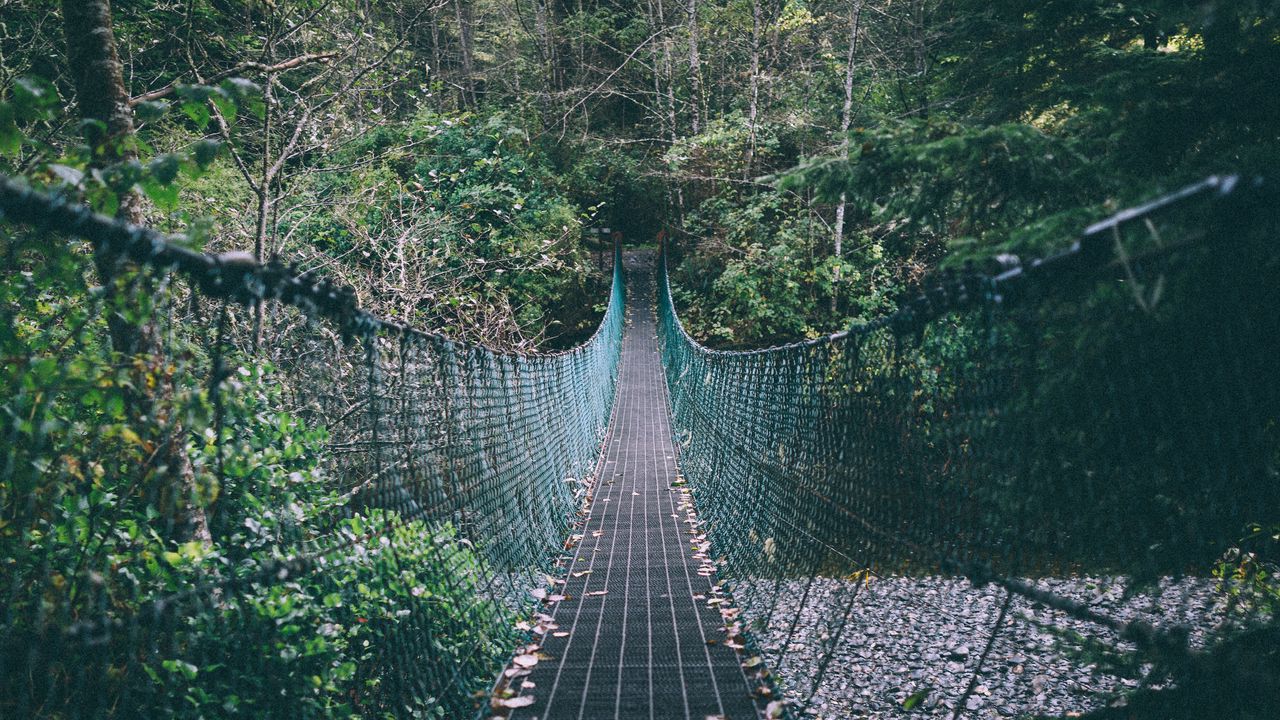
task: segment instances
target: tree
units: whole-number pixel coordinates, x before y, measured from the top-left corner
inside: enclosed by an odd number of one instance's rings
[[[134,141],[134,119],[113,32],[110,0],[64,0],[62,6],[68,58],[80,113],[85,120],[93,161],[98,167],[125,164],[138,159]],[[162,350],[154,325],[148,319],[135,324],[113,312],[107,317],[113,349],[126,357],[140,356],[148,360],[129,395],[134,416],[144,423],[167,424],[153,466],[170,497],[164,504],[173,509],[172,523],[179,539],[191,537],[209,541],[207,519],[199,504],[183,426],[176,418],[166,417],[162,395],[172,391],[161,364]],[[103,285],[115,292],[118,277],[125,269],[125,260],[106,247],[98,248],[94,259]],[[145,218],[142,196],[131,185],[121,191],[118,218],[140,225]],[[148,374],[158,378],[156,395],[147,395]]]
[[[863,0],[851,0],[849,14],[849,35],[844,84],[844,97],[841,114],[840,135],[840,158],[847,161],[849,154],[849,144],[848,135],[852,118],[854,79],[859,25],[863,8]],[[833,250],[834,267],[832,273],[831,310],[833,314],[837,311],[843,254],[843,242],[847,197],[847,193],[841,193],[836,210],[834,225]]]
[[[690,101],[692,116],[692,134],[696,135],[700,132],[702,116],[702,106],[703,102],[701,80],[701,67],[699,51],[698,6],[697,0],[688,0],[686,9],[689,40],[689,65]]]

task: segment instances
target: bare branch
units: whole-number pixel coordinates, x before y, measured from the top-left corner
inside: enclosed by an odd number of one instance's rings
[[[211,84],[252,71],[265,74],[275,74],[313,63],[325,63],[339,55],[336,51],[324,53],[309,53],[278,63],[270,65],[254,61],[244,61],[225,71],[217,73],[201,81],[205,84]],[[131,106],[147,101],[157,100],[171,95],[177,88],[177,83],[171,83],[165,87],[136,96],[128,100]]]

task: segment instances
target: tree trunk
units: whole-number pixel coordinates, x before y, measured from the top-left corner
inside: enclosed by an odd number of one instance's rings
[[[850,10],[850,23],[849,42],[844,83],[844,99],[842,108],[840,154],[841,159],[847,161],[849,157],[849,143],[848,132],[851,125],[852,114],[855,62],[860,19],[864,0],[853,0]],[[832,281],[831,310],[833,314],[837,311],[843,249],[844,222],[846,211],[846,194],[842,192],[837,206],[834,227],[833,250],[834,267]]]
[[[464,6],[463,0],[454,0],[455,14],[459,28],[459,38],[463,78],[463,106],[468,107],[475,107],[476,103],[472,33],[472,19],[469,5]]]
[[[689,38],[689,55],[690,101],[692,112],[692,134],[696,135],[700,132],[702,115],[702,98],[701,73],[699,51],[699,37],[697,0],[688,0],[687,7],[687,19]]]
[[[927,21],[926,16],[926,0],[914,0],[912,7],[912,35],[913,73],[915,77],[918,113],[923,116],[928,114],[929,107],[926,83],[928,71],[928,59],[927,52],[928,40],[926,32]]]
[[[134,132],[133,115],[111,23],[110,0],[63,0],[62,5],[68,64],[82,118],[103,123],[99,130],[91,130],[89,140],[96,166],[138,159],[131,139]],[[155,470],[163,482],[160,493],[169,497],[161,504],[173,510],[170,519],[177,539],[197,538],[209,542],[210,536],[204,511],[197,503],[193,469],[185,449],[186,430],[176,418],[163,417],[167,409],[156,395],[147,395],[148,380],[158,380],[156,394],[172,396],[171,381],[163,367],[161,342],[152,322],[132,323],[112,312],[107,317],[112,348],[126,357],[139,357],[145,360],[128,398],[132,420],[140,425],[166,422],[155,457],[141,471]],[[111,293],[116,275],[126,267],[123,258],[102,248],[95,255],[95,264],[103,284]],[[117,217],[138,225],[144,220],[142,198],[132,189],[121,195]]]
[[[751,177],[754,160],[756,141],[756,127],[759,102],[760,58],[762,27],[762,9],[761,0],[752,0],[752,22],[750,64],[750,83],[748,117],[748,145],[744,159],[743,179],[747,179]]]
[[[83,118],[103,122],[106,132],[89,138],[94,152],[94,162],[99,165],[137,159],[136,150],[127,140],[134,134],[133,115],[111,24],[110,0],[63,0],[62,4],[67,50],[68,69],[75,86],[77,103]],[[141,199],[136,192],[126,192],[120,200],[118,218],[137,224],[144,219]]]
[[[263,90],[263,143],[261,169],[261,179],[256,189],[258,202],[255,232],[254,257],[259,263],[263,261],[268,225],[268,219],[271,208],[271,146],[273,91],[272,85],[273,77],[269,73],[265,79]]]
[[[546,0],[533,0],[534,12],[534,28],[544,75],[544,82],[539,98],[539,103],[544,126],[549,122],[556,112],[552,96],[561,89],[557,76],[557,59],[556,46],[552,36],[552,9]]]
[[[660,44],[654,41],[650,46],[653,89],[653,102],[650,109],[659,129],[659,136],[667,135],[664,106],[665,95],[662,89],[662,76],[661,69],[662,65]],[[650,24],[655,33],[663,28],[661,12],[653,0],[649,0],[647,7]],[[665,184],[667,207],[669,211],[675,208],[676,204],[672,179],[669,174]]]
[[[437,76],[443,77],[444,64],[441,46],[440,30],[438,18],[436,13],[431,13],[430,20],[431,51],[432,63],[431,71],[428,75],[428,84],[432,79],[431,73],[433,73]]]
[[[660,72],[665,85],[660,92],[661,101],[665,104],[666,121],[669,141],[673,147],[680,139],[675,98],[675,77],[672,42],[666,20],[663,0],[657,0],[655,5],[657,26],[664,31],[661,47],[660,68],[655,66],[655,89],[658,84],[657,74]],[[678,223],[682,221],[684,205],[682,188],[675,177],[669,179],[669,187],[675,196],[675,209]]]

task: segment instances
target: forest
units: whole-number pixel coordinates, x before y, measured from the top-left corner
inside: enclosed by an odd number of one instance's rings
[[[566,346],[595,324],[603,287],[579,239],[591,228],[616,228],[630,242],[652,243],[661,232],[678,248],[677,291],[696,335],[717,345],[743,347],[826,333],[883,312],[940,263],[1045,250],[1097,214],[1213,172],[1257,173],[1275,165],[1279,95],[1275,89],[1277,11],[1271,2],[1041,2],[935,1],[647,0],[641,3],[455,0],[394,2],[114,2],[110,7],[123,87],[91,89],[128,97],[129,144],[120,168],[100,168],[100,140],[86,134],[86,77],[77,77],[76,32],[53,1],[5,0],[0,64],[6,170],[39,184],[71,186],[101,209],[117,208],[135,187],[148,199],[131,212],[169,231],[188,231],[195,246],[293,258],[358,288],[362,301],[379,312],[501,347]]]
[[[748,350],[825,337],[889,317],[949,273],[995,273],[1069,245],[1091,221],[1214,174],[1267,179],[1280,167],[1280,1],[1264,0],[399,0],[0,0],[0,173],[20,187],[158,232],[177,246],[219,258],[218,273],[268,265],[329,283],[370,316],[429,334],[424,346],[315,325],[300,312],[228,312],[226,301],[50,228],[1,225],[0,409],[4,418],[1,487],[0,717],[74,717],[80,691],[173,717],[256,717],[288,700],[302,717],[468,717],[517,641],[499,598],[468,606],[491,560],[467,538],[465,513],[426,518],[361,496],[382,478],[362,482],[388,415],[408,416],[406,375],[430,367],[424,396],[464,375],[496,384],[521,371],[454,348],[605,365],[623,282],[614,272],[613,247],[665,250],[674,306],[691,337],[713,350]],[[1086,328],[1046,313],[1051,360],[1069,368],[1044,380],[1026,406],[1077,423],[1069,401],[1106,403],[1112,369],[1127,367],[1138,321],[1127,315]],[[150,610],[149,599],[217,580],[249,588],[209,599],[179,622],[194,639],[180,653],[159,649],[161,634],[80,656],[50,643],[49,629]],[[1261,510],[1254,525],[1213,530],[1233,551],[1189,550],[1199,568],[1239,580],[1239,601],[1270,617],[1280,605],[1280,534]],[[1199,256],[1122,296],[1176,320],[1152,340],[1181,343],[1233,305],[1202,287]],[[421,688],[394,675],[405,656],[395,605],[426,608],[448,631],[429,640],[433,661],[458,668],[437,703],[417,716],[403,709]],[[937,378],[944,360],[981,366],[980,333],[953,317],[954,343],[924,341],[903,373],[925,388],[911,395],[916,420],[962,394]],[[1230,298],[1273,309],[1274,226],[1244,228],[1211,267],[1249,291]],[[341,573],[276,585],[249,582],[324,538],[378,537],[394,556],[342,554]],[[1198,505],[1226,515],[1277,496],[1223,471],[1219,490],[1255,494],[1207,504],[1197,491],[1152,491],[1183,520]],[[1071,487],[1075,470],[1029,465],[1047,493],[1007,511],[1047,519],[1089,494]],[[1261,389],[1247,413],[1213,415],[1221,436],[1244,437],[1268,411]],[[1193,213],[1147,229],[1155,247],[1206,233]],[[1075,467],[1133,452],[1124,438],[1090,447],[1072,437]],[[1106,568],[1143,549],[1138,534],[1086,559]],[[577,411],[585,425],[607,423],[609,401],[594,397]],[[583,478],[590,452],[574,446],[556,472]],[[512,539],[512,565],[543,570],[543,556]],[[1273,482],[1275,424],[1256,433]],[[558,547],[568,527],[549,517],[538,542]],[[263,657],[243,669],[226,659],[247,642]],[[1116,503],[1147,501],[1140,482],[1106,496]],[[584,490],[559,489],[556,502],[567,518]],[[1104,292],[1070,304],[1090,312],[1117,300]],[[1119,412],[1097,424],[1120,435],[1135,419]],[[400,391],[362,398],[365,378]],[[1244,343],[1259,354],[1275,349],[1270,335]],[[1090,538],[1092,518],[1075,518],[1075,538]],[[1027,452],[1057,453],[1044,438],[1031,438]],[[1173,458],[1209,464],[1189,445]],[[87,685],[79,662],[104,671]],[[53,668],[32,681],[17,668]],[[938,432],[927,453],[954,442]],[[1171,459],[1167,475],[1192,483]],[[432,576],[417,585],[401,569]]]

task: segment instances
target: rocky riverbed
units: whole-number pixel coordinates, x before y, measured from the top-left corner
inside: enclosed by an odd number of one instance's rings
[[[1136,688],[1147,667],[1121,673],[1088,647],[1093,640],[1121,650],[1133,649],[1111,631],[1014,595],[983,663],[979,663],[1005,601],[1005,591],[995,586],[976,588],[962,578],[914,577],[850,581],[816,578],[808,588],[806,580],[766,580],[751,584],[756,591],[734,592],[748,620],[768,621],[767,629],[754,631],[766,663],[781,675],[786,696],[799,706],[821,672],[821,679],[804,716],[823,718],[877,718],[903,716],[951,716],[975,674],[974,688],[965,701],[963,717],[989,719],[1077,713],[1120,701],[1124,691]],[[1035,584],[1125,622],[1139,618],[1159,627],[1187,626],[1192,646],[1204,645],[1206,632],[1223,619],[1226,605],[1211,579],[1164,580],[1159,585],[1126,596],[1124,580],[1082,577],[1035,580]],[[836,648],[824,673],[821,661],[833,639]],[[848,610],[843,632],[836,633]]]

